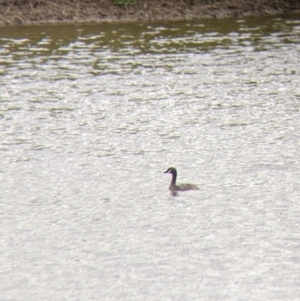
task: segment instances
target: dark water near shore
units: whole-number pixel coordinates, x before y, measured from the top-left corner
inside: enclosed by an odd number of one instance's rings
[[[93,26],[31,27],[0,28],[0,157],[0,221],[1,225],[0,270],[0,300],[279,300],[300,299],[300,170],[300,84],[300,19],[296,16],[284,18],[253,18],[245,20],[208,20],[200,23],[184,22],[153,24],[110,24]],[[182,193],[175,197],[170,196],[167,188],[171,177],[162,173],[169,166],[177,166],[179,181],[198,183],[200,190]]]

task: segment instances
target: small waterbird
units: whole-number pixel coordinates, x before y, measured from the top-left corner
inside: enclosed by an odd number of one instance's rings
[[[171,183],[169,187],[169,190],[174,193],[174,192],[181,191],[198,190],[200,189],[196,186],[197,185],[185,183],[183,184],[178,184],[177,186],[176,182],[177,176],[177,172],[176,168],[172,167],[170,167],[163,173],[168,173],[172,174],[172,178]]]

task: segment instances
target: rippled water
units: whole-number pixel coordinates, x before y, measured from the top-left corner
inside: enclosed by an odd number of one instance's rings
[[[16,27],[0,28],[0,153],[1,157],[0,174],[1,237],[0,258],[0,300],[295,300],[300,299],[300,197],[300,115],[300,84],[300,16],[295,17],[214,20],[195,23],[127,24],[70,27]],[[173,198],[168,192],[170,176],[162,173],[169,166],[177,166],[179,180],[199,184],[200,190],[182,193]]]

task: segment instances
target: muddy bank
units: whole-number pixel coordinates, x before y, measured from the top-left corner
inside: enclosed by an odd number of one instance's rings
[[[178,20],[197,20],[207,18],[217,18],[267,15],[300,12],[300,1],[296,0],[278,0],[274,1],[266,0],[233,0],[221,1],[213,0],[209,1],[191,0],[138,0],[132,5],[122,6],[113,4],[111,0],[14,0],[0,0],[0,26],[13,25],[56,24],[96,23],[109,22],[138,22]]]

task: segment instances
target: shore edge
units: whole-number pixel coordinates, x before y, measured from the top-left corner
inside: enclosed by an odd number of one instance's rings
[[[286,0],[268,1],[270,0],[257,0],[249,1],[243,0],[209,1],[208,5],[200,1],[184,0],[180,1],[170,0],[166,1],[154,0],[137,0],[135,4],[124,6],[112,4],[114,2],[107,0],[95,0],[91,1],[79,0],[75,1],[69,0],[20,0],[10,1],[0,0],[0,26],[31,25],[80,24],[96,24],[110,22],[144,22],[167,21],[197,20],[206,19],[236,17],[259,16],[277,15],[291,13],[300,13],[300,1]]]

